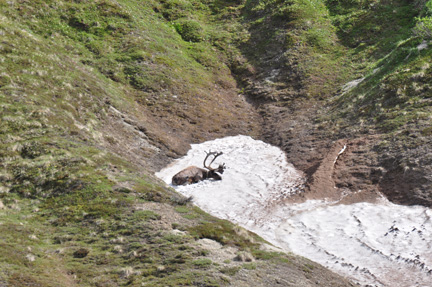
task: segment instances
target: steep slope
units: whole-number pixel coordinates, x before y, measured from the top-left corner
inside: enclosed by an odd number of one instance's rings
[[[190,143],[232,134],[259,135],[258,116],[238,91],[228,66],[229,58],[238,52],[224,48],[230,33],[222,29],[223,22],[204,25],[217,18],[216,9],[230,9],[228,3],[213,1],[204,4],[199,1],[85,1],[35,1],[18,0],[0,2],[0,243],[0,286],[218,286],[222,285],[251,286],[291,285],[310,286],[319,280],[325,286],[350,286],[349,282],[307,259],[281,253],[266,244],[255,235],[226,221],[216,219],[192,206],[187,199],[167,188],[151,174],[187,149]]]
[[[238,70],[244,88],[264,118],[263,139],[285,149],[290,161],[309,175],[309,198],[329,196],[328,191],[333,189],[336,197],[343,193],[362,191],[353,200],[374,199],[380,191],[397,203],[431,205],[432,201],[430,169],[430,107],[429,74],[430,50],[427,42],[430,38],[430,5],[428,1],[317,1],[246,1],[243,11],[243,21],[250,35],[250,41],[240,46],[245,56],[253,66],[248,69]],[[346,145],[346,152],[333,164],[334,157]]]
[[[422,22],[417,16],[427,12],[426,1],[407,2],[403,1],[395,1],[391,3],[377,3],[374,13],[365,13],[364,19],[357,20],[351,32],[341,33],[343,37],[354,39],[353,34],[367,21],[377,26],[377,31],[368,36],[358,37],[361,42],[356,48],[358,55],[372,58],[358,85],[331,100],[333,118],[345,117],[345,122],[339,127],[353,134],[378,134],[376,140],[371,143],[372,152],[376,154],[377,165],[375,169],[377,173],[376,182],[380,190],[395,202],[405,204],[420,204],[432,206],[430,168],[431,170],[430,147],[430,120],[431,110],[428,72],[431,53],[427,43],[428,38],[419,34],[418,27]],[[379,13],[389,21],[368,21]]]
[[[280,282],[308,286],[320,279],[322,286],[348,286],[345,280],[304,259],[263,249],[260,239],[225,221],[220,221],[191,206],[186,199],[168,189],[151,175],[174,158],[186,153],[189,144],[228,135],[244,134],[258,137],[283,148],[289,161],[308,175],[308,191],[302,194],[303,198],[337,197],[344,193],[347,202],[373,200],[380,191],[397,203],[431,205],[430,56],[429,46],[431,6],[428,1],[379,0],[355,1],[290,0],[155,0],[43,1],[12,0],[0,2],[0,157],[1,261],[0,283],[15,286],[55,286],[59,281],[62,286],[163,285],[196,285],[201,286],[261,284],[267,286]],[[256,262],[232,261],[232,253],[244,259],[254,257]],[[215,250],[225,252],[222,262]]]

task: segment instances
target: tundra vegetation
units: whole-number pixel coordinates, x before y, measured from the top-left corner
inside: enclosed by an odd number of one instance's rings
[[[398,167],[405,171],[414,170],[420,165],[430,166],[430,155],[420,158],[417,154],[430,140],[430,64],[431,50],[426,48],[431,34],[431,5],[429,1],[375,0],[343,0],[339,1],[307,0],[149,0],[73,0],[8,0],[0,3],[0,285],[13,286],[191,286],[215,286],[233,284],[239,280],[267,283],[289,275],[300,283],[322,277],[323,284],[345,286],[347,282],[306,259],[261,249],[262,240],[230,223],[209,216],[154,178],[153,172],[186,151],[189,143],[240,133],[261,137],[260,115],[237,94],[245,93],[257,106],[271,102],[281,108],[297,103],[313,102],[325,108],[326,113],[317,113],[314,124],[330,138],[362,129],[378,130],[384,137],[377,148],[395,153],[404,150],[412,151],[413,156],[400,158]],[[198,248],[199,240],[205,238],[253,255],[256,261],[245,263],[225,259],[218,263],[205,248]],[[360,84],[343,93],[338,90],[345,82],[364,77]],[[255,274],[259,279],[248,279],[247,274]],[[422,196],[430,199],[430,192]]]

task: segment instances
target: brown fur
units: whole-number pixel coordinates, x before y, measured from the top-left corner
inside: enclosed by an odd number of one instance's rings
[[[207,179],[221,180],[223,178],[216,172],[223,173],[225,168],[222,164],[216,169],[212,170],[208,170],[194,166],[190,166],[184,169],[172,177],[172,185],[185,185],[195,183]]]
[[[201,168],[194,166],[190,166],[184,169],[172,177],[172,185],[183,185],[195,183],[207,179],[221,180],[223,178],[217,173],[223,173],[225,168],[225,164],[221,164],[216,168],[212,168],[211,165],[217,157],[223,154],[222,152],[214,152],[208,151],[210,152],[206,152],[206,156],[204,160],[203,164],[206,169]],[[211,155],[213,158],[207,166],[206,161]]]

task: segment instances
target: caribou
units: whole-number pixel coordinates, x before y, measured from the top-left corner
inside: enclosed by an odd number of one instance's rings
[[[210,152],[206,152],[206,156],[203,163],[205,169],[194,166],[190,166],[184,169],[173,176],[172,181],[172,185],[185,185],[199,182],[200,181],[208,179],[220,180],[223,178],[218,173],[223,174],[226,167],[225,163],[221,164],[216,168],[212,168],[211,165],[215,160],[218,157],[224,153],[220,152],[214,152],[208,151]],[[206,163],[210,156],[213,156],[213,158],[208,165]]]

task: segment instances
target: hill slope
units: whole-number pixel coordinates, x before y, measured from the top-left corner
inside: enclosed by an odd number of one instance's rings
[[[216,17],[210,7],[213,3],[215,9],[226,4],[211,1],[205,5],[197,1],[17,1],[0,2],[0,110],[1,114],[0,135],[0,238],[0,286],[214,286],[226,285],[245,286],[266,286],[280,284],[310,285],[319,280],[328,286],[350,286],[347,281],[307,259],[281,253],[271,248],[255,235],[228,222],[211,217],[190,204],[188,200],[168,189],[151,174],[187,149],[190,143],[237,133],[259,135],[258,115],[239,93],[228,66],[230,53],[217,46],[224,46],[224,31],[216,25],[201,28],[200,21]]]
[[[375,198],[381,192],[394,202],[404,204],[418,204],[431,206],[432,200],[431,185],[430,134],[431,116],[429,66],[431,51],[429,47],[431,5],[429,1],[329,1],[299,1],[246,1],[242,19],[250,34],[250,41],[239,46],[246,58],[253,62],[255,68],[240,74],[245,91],[250,95],[264,119],[263,136],[265,140],[283,148],[294,165],[308,174],[310,192],[306,197],[339,196],[343,193],[353,194],[353,201]],[[333,172],[329,167],[334,160],[334,155],[346,145],[346,152],[339,157]],[[336,194],[327,194],[337,186]]]
[[[249,286],[251,281],[267,286],[280,282],[308,286],[320,278],[321,286],[348,286],[345,280],[304,259],[263,249],[260,239],[229,223],[208,216],[153,177],[153,172],[187,151],[189,144],[228,135],[244,134],[258,137],[283,148],[291,162],[308,175],[309,197],[330,196],[324,192],[338,186],[337,192],[364,191],[352,195],[352,200],[371,199],[380,191],[397,203],[431,205],[430,108],[430,50],[427,46],[430,11],[428,1],[376,0],[361,1],[251,0],[161,0],[39,1],[13,0],[0,2],[0,155],[1,263],[0,282],[12,286],[42,286],[183,285],[211,286],[224,285]],[[256,262],[233,261],[229,254],[222,261],[213,253],[217,244],[233,247],[232,252],[254,257]],[[344,144],[346,150],[331,173],[326,173],[327,166]]]

